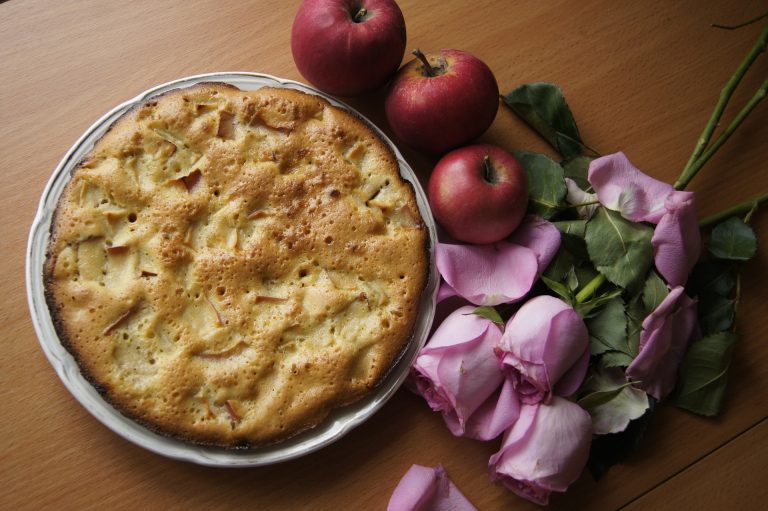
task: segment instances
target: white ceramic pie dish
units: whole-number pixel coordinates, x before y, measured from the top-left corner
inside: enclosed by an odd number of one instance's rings
[[[416,355],[425,342],[433,319],[438,278],[434,261],[434,249],[437,238],[435,228],[425,194],[412,170],[394,144],[373,124],[352,108],[317,90],[300,83],[263,74],[243,72],[224,72],[203,74],[182,78],[154,87],[115,107],[92,125],[67,152],[55,169],[43,193],[29,235],[26,258],[27,297],[33,324],[43,351],[67,389],[89,412],[107,427],[127,440],[163,456],[210,466],[244,467],[273,464],[302,456],[334,442],[373,415],[401,386]],[[81,159],[92,149],[95,143],[123,113],[139,103],[170,90],[188,87],[201,82],[219,82],[233,85],[243,90],[254,90],[265,86],[289,88],[320,96],[359,117],[389,145],[396,156],[402,177],[413,184],[419,209],[429,232],[430,274],[420,305],[419,315],[410,343],[390,372],[371,394],[355,404],[333,411],[327,419],[316,427],[279,444],[248,450],[230,450],[198,446],[157,434],[126,417],[104,400],[82,375],[76,362],[63,346],[56,333],[44,295],[43,268],[53,215],[61,193]]]

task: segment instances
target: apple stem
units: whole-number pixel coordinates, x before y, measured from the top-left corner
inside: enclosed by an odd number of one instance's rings
[[[416,56],[423,64],[426,72],[429,77],[433,77],[437,75],[435,71],[424,54],[420,49],[417,48],[412,51],[412,54]]]
[[[364,19],[367,14],[367,10],[365,7],[361,7],[356,13],[353,18],[354,23],[360,23]]]
[[[482,163],[483,167],[483,177],[486,182],[493,184],[497,183],[497,176],[495,170],[490,162],[490,158],[487,154],[484,158]]]

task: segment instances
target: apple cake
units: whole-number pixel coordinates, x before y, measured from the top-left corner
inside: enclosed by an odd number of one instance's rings
[[[397,161],[388,145],[361,119],[317,96],[279,87],[244,92],[230,85],[205,83],[152,98],[123,115],[76,168],[58,203],[52,226],[44,272],[47,301],[60,341],[75,358],[84,377],[121,413],[164,435],[199,444],[236,448],[254,447],[283,440],[318,424],[335,408],[350,404],[368,394],[386,375],[410,340],[429,273],[428,232],[420,215],[412,185],[400,176]]]

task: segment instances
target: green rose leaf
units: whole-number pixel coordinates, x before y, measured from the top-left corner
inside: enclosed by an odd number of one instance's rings
[[[622,289],[615,289],[584,302],[576,304],[575,309],[585,319],[593,317],[596,315],[598,310],[606,303],[622,294]],[[598,274],[594,269],[590,272],[588,268],[582,268],[577,274],[577,278],[579,282],[587,283]]]
[[[736,299],[715,295],[702,295],[699,297],[698,312],[699,321],[702,331],[705,335],[728,330],[732,327],[735,319],[735,315]]]
[[[584,389],[587,393],[576,402],[592,415],[593,433],[599,435],[617,433],[624,431],[632,420],[637,419],[643,415],[649,407],[648,395],[641,390],[633,387],[631,382],[627,382],[623,370],[616,368],[600,367],[594,371],[585,383]]]
[[[562,167],[557,162],[542,154],[530,152],[519,151],[514,154],[525,170],[528,183],[529,205],[529,211],[548,219],[552,218],[564,204],[564,199],[567,193]]]
[[[561,90],[556,85],[544,82],[521,85],[503,97],[504,103],[552,145],[564,158],[569,159],[579,154],[583,145],[574,119]]]
[[[578,156],[563,163],[564,177],[572,179],[581,189],[587,192],[592,192],[593,189],[587,178],[588,178],[588,169],[591,162],[595,158],[588,156]]]
[[[752,228],[739,218],[732,217],[716,226],[712,231],[708,249],[713,256],[720,259],[743,261],[749,260],[755,255],[757,248],[757,241],[756,236]]]
[[[625,288],[630,287],[646,274],[653,261],[653,249],[651,243],[653,229],[645,225],[625,220],[617,213],[600,206],[587,224],[585,237],[588,253],[595,266],[607,279],[615,284]]]
[[[738,336],[731,332],[718,332],[691,344],[682,362],[676,391],[673,397],[674,404],[679,407],[701,415],[710,416],[717,415],[721,409],[727,384],[728,369],[730,364],[733,344],[738,340]]]
[[[572,305],[575,301],[574,296],[568,286],[558,281],[553,280],[546,277],[547,276],[542,275],[541,278],[542,282],[551,290],[557,294],[561,297],[568,303]]]
[[[608,470],[611,466],[626,459],[636,452],[641,444],[646,430],[654,411],[656,401],[651,397],[647,397],[649,406],[642,417],[631,421],[623,432],[604,435],[595,436],[592,442],[587,466],[595,479],[600,479]]]
[[[625,353],[617,351],[611,351],[606,353],[602,356],[601,360],[604,366],[608,368],[619,367],[627,367],[632,362],[633,358]]]
[[[717,261],[705,261],[697,264],[693,269],[686,287],[692,290],[695,295],[714,294],[718,296],[730,296],[735,288],[735,282],[733,263],[729,263]]]
[[[648,314],[657,308],[660,303],[664,300],[669,293],[667,286],[661,278],[655,271],[651,270],[647,279],[646,279],[642,294],[642,300],[646,313]]]
[[[627,331],[627,338],[628,348],[632,360],[639,352],[639,347],[640,337],[642,330],[642,324],[647,315],[640,296],[638,295],[629,300],[626,307]]]
[[[552,222],[552,223],[561,233],[583,239],[586,231],[586,220],[564,220]]]
[[[618,296],[607,301],[595,316],[584,320],[589,332],[591,354],[596,355],[611,351],[623,352],[628,356],[630,355],[627,343],[627,323],[625,313],[625,305],[622,297]]]
[[[502,331],[505,324],[501,316],[497,310],[493,307],[489,306],[482,306],[473,310],[472,314],[474,314],[487,319],[491,321],[497,325]]]

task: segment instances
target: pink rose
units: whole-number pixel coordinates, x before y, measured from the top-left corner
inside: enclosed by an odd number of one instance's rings
[[[677,379],[677,371],[689,344],[700,336],[697,318],[697,302],[686,295],[683,287],[679,286],[674,288],[650,315],[646,317],[642,324],[638,356],[631,362],[626,371],[626,379],[638,382],[636,386],[644,390],[658,400],[662,399],[673,390]]]
[[[560,246],[560,233],[553,224],[533,215],[528,215],[508,240],[489,245],[458,245],[439,243],[436,250],[436,265],[445,282],[439,290],[438,301],[456,294],[477,305],[495,305],[516,301],[524,297],[554,256]]]
[[[554,397],[549,404],[521,405],[519,420],[504,434],[501,449],[489,459],[489,475],[492,481],[501,483],[520,496],[540,505],[547,505],[551,491],[563,492],[579,477],[586,463],[589,454],[592,431],[592,422],[589,414],[578,405],[563,398]]]
[[[476,509],[458,489],[448,477],[442,465],[432,468],[417,465],[413,465],[399,482],[392,495],[386,511],[476,511]]]
[[[686,283],[688,275],[698,259],[701,243],[693,192],[676,191],[671,185],[651,178],[632,165],[623,153],[616,153],[593,160],[590,165],[588,178],[594,189],[601,204],[609,209],[617,211],[625,218],[631,221],[657,224],[652,240],[655,264],[661,274],[672,287]]]
[[[585,376],[589,360],[589,338],[587,329],[582,319],[576,311],[562,300],[545,294],[531,299],[522,306],[508,323],[496,353],[504,370],[511,378],[522,403],[531,404],[549,400],[554,392],[559,395],[571,395],[578,389]]]
[[[472,313],[475,307],[465,306],[450,314],[437,329],[428,343],[421,351],[412,367],[408,385],[417,393],[423,396],[433,410],[442,412],[444,420],[453,434],[483,440],[491,440],[499,435],[516,420],[520,404],[509,383],[503,386],[504,378],[493,350],[502,336],[497,325],[489,320]]]

